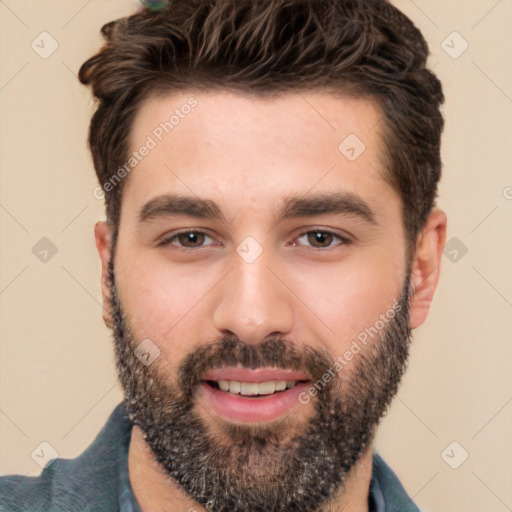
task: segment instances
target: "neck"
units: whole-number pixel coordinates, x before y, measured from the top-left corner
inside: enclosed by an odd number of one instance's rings
[[[131,485],[136,498],[143,512],[168,512],[172,510],[202,512],[207,511],[180,488],[175,481],[167,476],[164,469],[156,460],[150,448],[145,441],[140,427],[133,426],[128,456],[128,465]],[[373,446],[371,444],[361,456],[348,476],[342,490],[325,506],[315,512],[368,512],[368,498],[372,469]]]

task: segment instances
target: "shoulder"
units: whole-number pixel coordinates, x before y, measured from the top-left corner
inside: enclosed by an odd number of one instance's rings
[[[393,471],[378,453],[374,452],[372,468],[372,475],[371,484],[372,496],[376,504],[376,510],[382,510],[386,512],[420,512],[420,510],[414,503],[405,490],[399,479]]]
[[[0,509],[3,512],[19,512],[29,510],[36,512],[48,510],[51,499],[51,478],[44,472],[38,477],[26,477],[18,475],[5,476],[0,478]]]
[[[0,478],[0,511],[5,512],[43,512],[69,510],[93,511],[102,510],[115,510],[117,506],[118,464],[121,457],[127,457],[131,427],[120,404],[113,412],[105,425],[93,442],[81,455],[73,459],[56,459],[49,462],[38,477],[29,477],[18,475],[9,475]]]

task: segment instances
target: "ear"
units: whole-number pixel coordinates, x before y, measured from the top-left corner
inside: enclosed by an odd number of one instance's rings
[[[413,294],[410,306],[410,327],[413,329],[421,326],[427,317],[438,281],[440,273],[440,267],[442,255],[442,251],[446,238],[447,219],[444,212],[436,209],[432,211],[428,218],[426,223],[418,238],[416,246],[416,252],[412,264],[411,282],[413,290]]]
[[[96,223],[94,231],[96,245],[100,258],[102,267],[101,282],[103,306],[103,319],[108,328],[113,328],[113,321],[111,309],[111,296],[108,275],[108,265],[111,255],[111,239],[109,225],[104,221],[100,221]]]

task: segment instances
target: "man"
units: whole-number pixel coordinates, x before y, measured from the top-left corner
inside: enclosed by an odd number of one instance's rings
[[[447,217],[434,204],[440,174],[441,84],[426,67],[427,44],[412,22],[385,0],[179,0],[151,3],[134,15],[103,26],[107,44],[81,67],[79,80],[90,86],[99,103],[90,125],[89,142],[100,185],[94,194],[105,198],[107,221],[96,223],[95,238],[103,269],[104,320],[113,331],[118,374],[126,397],[93,443],[78,459],[52,461],[38,478],[4,477],[0,485],[4,510],[242,511],[403,512],[418,510],[394,474],[372,447],[377,426],[397,391],[407,362],[411,330],[424,323],[436,288]]]

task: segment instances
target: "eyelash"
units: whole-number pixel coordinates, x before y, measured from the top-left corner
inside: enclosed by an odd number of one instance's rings
[[[333,231],[326,229],[321,229],[311,229],[301,233],[295,239],[299,239],[311,233],[320,233],[324,235],[331,235],[334,239],[338,239],[339,243],[325,247],[321,247],[307,246],[313,250],[327,250],[332,249],[339,246],[346,245],[350,245],[352,242],[352,240]],[[300,245],[298,244],[292,244],[295,245]]]
[[[181,235],[194,234],[202,234],[210,238],[214,239],[208,235],[204,232],[196,229],[190,229],[179,231],[161,240],[158,244],[158,246],[166,246],[171,244],[173,240]],[[195,248],[184,247],[180,247],[181,249],[186,250],[190,250]]]
[[[325,229],[310,229],[299,234],[295,240],[297,240],[311,233],[321,233],[325,235],[330,235],[339,240],[339,243],[333,246],[331,245],[326,247],[320,248],[312,246],[308,246],[311,250],[327,250],[342,245],[349,245],[353,243],[352,240],[333,231]],[[189,229],[174,233],[159,242],[157,246],[166,246],[171,245],[173,240],[177,239],[180,235],[195,234],[200,234],[213,239],[211,236],[202,231],[194,229]],[[204,247],[206,246],[192,247],[186,247],[180,246],[179,248],[183,250],[190,250]],[[293,246],[302,245],[294,242]]]

